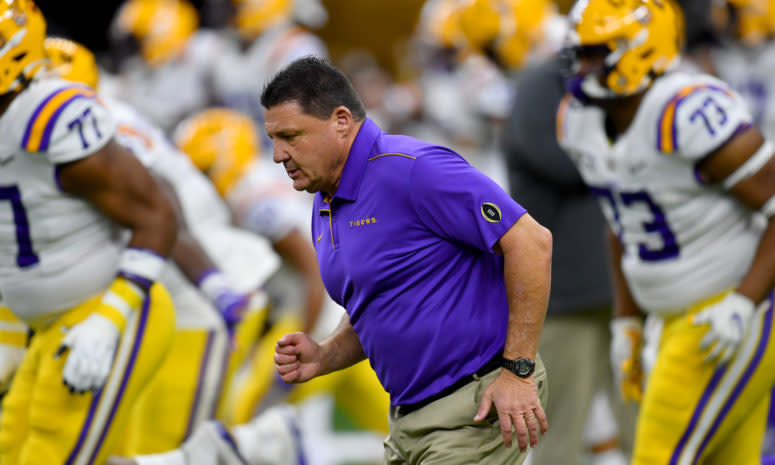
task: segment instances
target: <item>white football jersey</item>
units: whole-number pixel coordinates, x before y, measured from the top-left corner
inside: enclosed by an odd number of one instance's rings
[[[587,184],[598,196],[611,229],[618,235],[624,250],[621,266],[635,300],[644,311],[670,313],[683,310],[691,304],[738,284],[750,266],[762,232],[753,220],[755,213],[728,193],[718,184],[704,184],[696,174],[695,164],[730,139],[737,129],[751,125],[751,117],[742,99],[723,82],[708,75],[675,73],[657,79],[645,96],[628,130],[612,144],[606,136],[603,111],[593,106],[585,106],[568,95],[558,109],[558,140],[574,160]]]
[[[775,42],[767,42],[758,47],[752,48],[733,43],[727,44],[723,47],[713,49],[712,56],[715,67],[720,78],[729,84],[746,102],[752,115],[754,122],[769,140],[775,140]]]
[[[311,212],[313,196],[305,192],[298,192],[294,190],[290,181],[281,165],[277,165],[265,159],[261,159],[252,164],[248,172],[228,193],[226,199],[232,210],[235,222],[241,227],[268,238],[273,242],[280,240],[295,229],[303,232],[306,236],[310,236]]]
[[[61,191],[57,181],[57,165],[85,158],[102,148],[115,134],[115,123],[111,115],[96,97],[92,89],[55,78],[47,78],[34,81],[15,98],[0,118],[0,247],[0,292],[3,300],[19,318],[35,325],[45,324],[63,311],[73,307],[106,288],[115,277],[120,254],[128,239],[128,233],[110,220],[88,202]]]
[[[117,140],[132,151],[145,166],[161,176],[170,183],[176,192],[187,226],[208,254],[225,273],[233,285],[245,292],[254,290],[273,274],[279,266],[279,259],[266,239],[239,230],[231,225],[231,215],[228,207],[221,198],[208,178],[193,165],[188,157],[177,149],[160,130],[127,104],[117,100],[106,100],[106,104],[117,120]],[[162,279],[175,300],[175,294],[182,293],[188,286],[177,272],[173,278],[166,271]]]

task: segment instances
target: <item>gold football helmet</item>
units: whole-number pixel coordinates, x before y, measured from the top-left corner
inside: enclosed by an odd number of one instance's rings
[[[507,14],[501,18],[501,25],[494,49],[502,63],[507,67],[513,69],[519,69],[523,67],[532,53],[544,43],[547,23],[558,14],[555,4],[550,0],[509,0],[505,2]]]
[[[140,48],[140,52],[147,63],[153,67],[167,62],[182,53],[186,44],[198,27],[199,21],[197,10],[186,0],[127,0],[122,6],[113,22],[113,33],[118,37],[129,35],[138,41]]]
[[[233,0],[236,9],[236,13],[235,17],[237,29],[241,37],[246,40],[252,40],[256,38],[268,29],[289,20],[291,16],[293,8],[293,0]]]
[[[46,38],[44,44],[45,52],[50,61],[50,68],[63,79],[82,83],[87,85],[94,89],[97,89],[99,78],[99,69],[93,53],[84,46],[76,42],[62,38]]]
[[[30,0],[5,0],[0,3],[0,95],[19,89],[37,73],[45,65],[45,57],[43,45],[46,31],[46,22],[39,8]]]
[[[599,53],[604,56],[601,85],[608,97],[632,95],[648,87],[654,78],[666,72],[678,63],[683,43],[683,20],[680,8],[671,0],[578,0],[570,12],[571,25],[570,42],[577,54]]]
[[[721,0],[712,2],[712,17],[716,26],[724,32],[730,33],[734,38],[749,46],[757,46],[775,35],[775,0]]]
[[[423,6],[420,17],[419,28],[420,33],[429,39],[434,45],[445,48],[452,48],[460,46],[464,38],[460,26],[460,13],[463,11],[460,7],[460,0],[429,0]]]
[[[499,35],[501,28],[501,18],[506,12],[504,8],[503,2],[496,0],[462,0],[461,9],[459,16],[459,22],[462,33],[470,47],[480,51],[490,47]]]
[[[255,124],[249,117],[236,111],[224,108],[212,108],[194,115],[182,122],[175,131],[173,138],[178,148],[187,154],[198,168],[210,178],[221,196],[225,196],[245,175],[251,162],[261,153]]]

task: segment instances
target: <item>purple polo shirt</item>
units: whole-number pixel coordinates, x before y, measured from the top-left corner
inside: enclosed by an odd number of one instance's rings
[[[405,136],[387,134],[367,118],[357,135],[346,162],[336,194],[327,203],[322,192],[315,196],[312,218],[313,239],[325,287],[333,299],[345,308],[372,366],[394,405],[415,403],[439,392],[482,367],[504,348],[508,317],[503,258],[491,251],[497,240],[526,212],[505,191],[452,150]]]

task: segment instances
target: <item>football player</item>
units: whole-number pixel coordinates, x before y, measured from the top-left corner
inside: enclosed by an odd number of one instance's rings
[[[0,131],[3,135],[0,153],[0,197],[5,205],[0,211],[0,291],[4,305],[36,332],[3,401],[0,423],[0,461],[4,464],[101,464],[119,439],[134,403],[165,356],[174,326],[174,308],[165,288],[157,282],[176,237],[177,226],[173,209],[147,170],[115,140],[116,122],[91,89],[45,75],[45,19],[32,0],[0,2],[0,76]]]
[[[681,12],[671,0],[585,0],[577,2],[569,15],[572,21],[571,44],[575,56],[570,91],[558,109],[558,139],[575,161],[586,183],[598,195],[608,223],[614,281],[613,364],[621,379],[635,385],[639,355],[632,350],[641,330],[641,312],[645,312],[653,330],[646,333],[643,369],[648,375],[638,420],[632,464],[758,464],[775,368],[772,325],[775,272],[775,149],[752,124],[752,118],[742,98],[721,81],[708,75],[675,72],[682,44]]]
[[[259,295],[251,302],[250,296],[276,268],[277,260],[262,241],[231,226],[228,210],[208,180],[179,152],[166,139],[160,131],[128,105],[116,100],[102,98],[106,105],[118,122],[118,140],[158,176],[178,208],[182,227],[172,255],[178,266],[168,265],[160,278],[170,291],[177,310],[177,326],[170,353],[136,407],[124,443],[124,453],[133,455],[159,452],[176,447],[203,421],[214,416],[229,357],[229,334],[239,322],[246,307],[252,305],[248,313],[254,314],[260,323],[265,315],[265,296]],[[99,73],[93,54],[81,45],[65,39],[50,38],[45,41],[46,54],[53,63],[52,70],[64,78],[96,87]],[[237,352],[244,356],[246,351],[239,339]],[[249,332],[260,332],[260,327],[252,327]]]
[[[213,56],[200,59],[193,55],[190,45],[199,25],[199,16],[195,7],[187,0],[125,0],[113,20],[110,30],[111,48],[111,70],[116,76],[104,76],[106,84],[100,92],[130,103],[165,132],[170,131],[186,115],[209,104],[209,96],[206,74],[210,64],[205,61]],[[213,47],[220,48],[220,40],[216,44],[206,41]]]

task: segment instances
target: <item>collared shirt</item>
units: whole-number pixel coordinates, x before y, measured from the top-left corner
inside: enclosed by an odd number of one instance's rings
[[[493,252],[493,246],[525,212],[506,192],[452,150],[409,137],[385,134],[372,120],[366,119],[353,144],[343,170],[337,192],[328,202],[323,193],[316,193],[312,218],[312,232],[323,281],[330,296],[345,308],[372,366],[394,405],[418,402],[445,389],[460,379],[477,371],[504,348],[508,318],[508,302],[505,287],[503,257]]]

